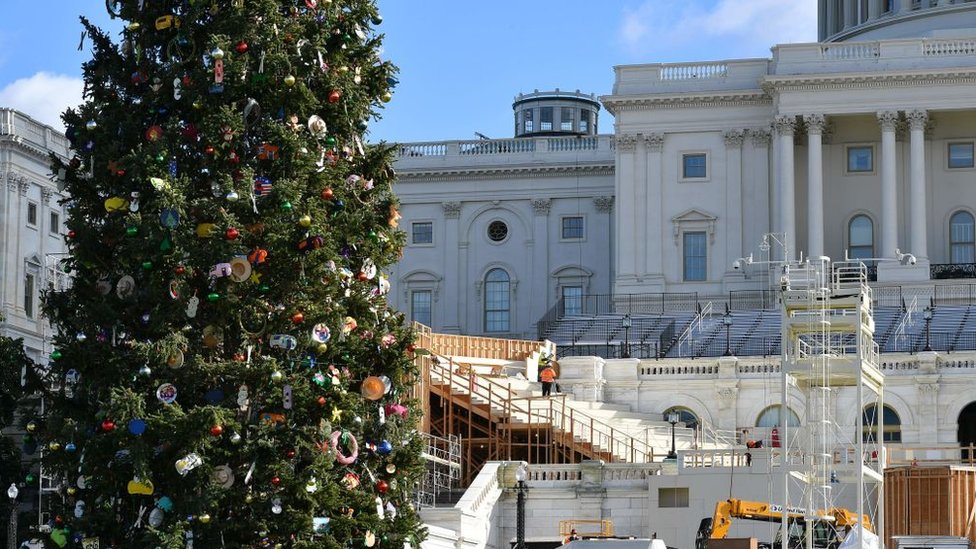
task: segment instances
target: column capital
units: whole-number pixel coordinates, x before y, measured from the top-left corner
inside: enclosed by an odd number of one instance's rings
[[[594,207],[596,208],[597,212],[604,213],[611,213],[613,209],[614,199],[612,196],[600,196],[593,198]]]
[[[532,199],[531,204],[534,214],[538,216],[548,216],[550,212],[552,201],[551,199],[545,199],[542,198],[538,199]]]
[[[663,134],[655,133],[642,135],[645,145],[649,151],[659,152],[662,150],[664,141],[665,138]]]
[[[768,129],[761,128],[757,129],[750,129],[749,132],[754,147],[767,148],[771,141],[771,133]]]
[[[809,135],[823,135],[826,125],[826,117],[822,114],[814,113],[804,115],[803,119],[806,125],[807,133]]]
[[[877,118],[882,131],[888,131],[892,132],[896,130],[898,119],[898,111],[879,111],[877,114]]]
[[[616,144],[616,148],[620,151],[624,151],[631,152],[636,150],[637,140],[637,134],[621,134],[616,136],[615,140]]]
[[[21,178],[18,183],[19,189],[19,194],[22,196],[26,196],[30,186],[30,182],[25,178]]]
[[[731,148],[739,148],[742,146],[745,139],[746,131],[742,129],[729,129],[724,132],[723,136],[726,147]]]
[[[929,121],[928,112],[925,110],[915,109],[906,112],[906,118],[911,130],[925,130]]]
[[[447,219],[458,219],[460,216],[461,206],[461,202],[445,202],[441,204],[444,216]]]
[[[796,117],[792,115],[777,115],[774,119],[773,125],[779,135],[786,135],[793,136],[796,128]]]
[[[54,194],[54,192],[50,189],[45,187],[41,189],[41,194],[42,200],[44,204],[49,204]]]

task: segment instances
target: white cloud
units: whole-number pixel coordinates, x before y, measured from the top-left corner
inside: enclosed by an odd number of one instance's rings
[[[709,5],[701,0],[645,0],[637,9],[625,9],[619,27],[620,43],[630,55],[644,62],[730,59],[740,57],[769,57],[769,47],[782,43],[815,42],[817,26],[817,2],[813,0],[717,0]]]
[[[82,102],[83,79],[43,72],[39,72],[29,77],[19,79],[0,89],[0,107],[13,108],[57,129],[64,128],[59,115],[69,107],[75,107]]]

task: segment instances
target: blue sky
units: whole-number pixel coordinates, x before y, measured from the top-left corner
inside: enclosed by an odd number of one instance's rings
[[[406,142],[475,138],[474,131],[493,137],[511,137],[513,130],[511,103],[516,94],[557,88],[604,95],[612,92],[614,65],[666,62],[697,61],[769,56],[770,45],[816,41],[816,0],[498,0],[483,3],[463,0],[379,0],[386,40],[382,56],[400,66],[400,81],[380,120],[371,125],[369,139]],[[88,49],[77,51],[81,32],[78,15],[85,15],[102,26],[120,26],[108,18],[104,0],[3,0],[4,17],[0,19],[0,107],[13,107],[60,129],[58,114],[67,106],[80,102],[80,66],[90,55]],[[601,117],[601,133],[612,132],[609,115]]]

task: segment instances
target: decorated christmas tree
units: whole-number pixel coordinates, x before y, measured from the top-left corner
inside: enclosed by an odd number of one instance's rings
[[[62,487],[52,515],[51,545],[89,548],[416,547],[424,534],[410,500],[423,469],[411,398],[411,333],[400,313],[387,308],[385,268],[397,259],[402,245],[389,146],[366,146],[364,134],[395,84],[395,66],[379,58],[381,19],[373,0],[107,0],[108,11],[123,21],[119,39],[81,19],[94,57],[84,65],[86,103],[62,116],[76,156],[54,167],[68,194],[71,289],[47,294],[46,310],[58,332],[49,367],[56,392],[36,434],[45,451],[44,468]]]

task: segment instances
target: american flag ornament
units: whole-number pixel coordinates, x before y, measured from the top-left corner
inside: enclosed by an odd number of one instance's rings
[[[272,185],[271,181],[268,177],[264,176],[256,176],[254,179],[254,191],[256,196],[261,197],[266,196],[270,194],[272,189]]]

